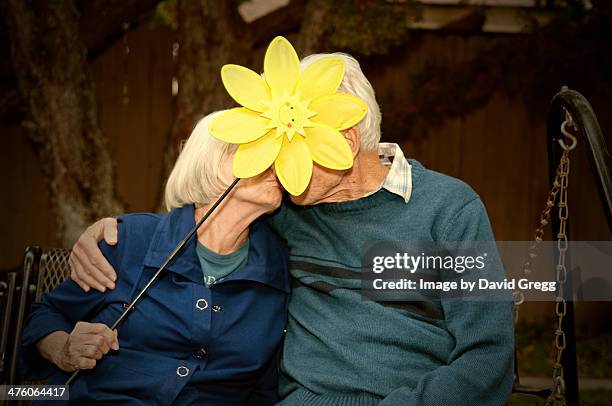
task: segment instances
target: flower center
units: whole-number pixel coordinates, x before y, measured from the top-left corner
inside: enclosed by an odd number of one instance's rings
[[[303,114],[301,106],[293,106],[291,103],[287,102],[283,105],[281,105],[278,111],[278,117],[280,122],[286,124],[287,128],[291,128],[295,126],[299,127],[302,123],[303,119]]]
[[[309,118],[317,114],[307,108],[311,100],[300,100],[299,94],[288,95],[286,91],[282,96],[276,97],[270,102],[266,103],[268,110],[261,114],[262,116],[271,119],[268,128],[276,128],[276,136],[279,137],[286,133],[287,138],[291,141],[295,133],[305,136],[304,128],[312,127],[314,125],[310,122]]]

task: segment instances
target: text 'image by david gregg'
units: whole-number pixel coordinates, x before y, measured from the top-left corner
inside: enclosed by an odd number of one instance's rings
[[[0,183],[7,185],[0,201],[0,405],[257,406],[612,406],[612,0],[0,0]]]

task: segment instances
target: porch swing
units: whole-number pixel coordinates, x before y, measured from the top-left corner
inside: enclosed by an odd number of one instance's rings
[[[554,334],[554,344],[556,355],[552,376],[553,387],[544,389],[531,388],[522,384],[519,375],[519,361],[515,350],[515,369],[513,393],[535,396],[545,400],[547,405],[578,405],[578,386],[571,278],[567,278],[565,263],[569,230],[567,195],[570,166],[570,153],[576,146],[579,138],[588,147],[590,164],[610,231],[612,232],[612,162],[596,117],[588,101],[579,93],[565,87],[552,99],[547,116],[547,133],[550,191],[538,225],[530,252],[543,240],[545,228],[552,222],[552,229],[556,230],[557,252],[556,278],[559,288],[556,294],[555,309],[557,324]],[[2,308],[2,334],[0,338],[0,381],[4,384],[18,384],[17,371],[18,352],[23,322],[30,304],[41,299],[42,294],[53,289],[70,274],[69,261],[70,249],[28,247],[25,256],[23,270],[19,272],[9,272],[0,283],[0,304]],[[515,312],[517,320],[520,306],[525,300],[524,295],[519,291],[514,294]],[[525,276],[530,274],[530,263],[526,261],[522,269]],[[550,216],[556,203],[556,216]]]
[[[556,244],[556,253],[555,279],[558,287],[555,299],[555,314],[557,319],[553,343],[556,354],[552,374],[552,388],[540,389],[528,387],[521,384],[519,374],[519,360],[515,347],[515,367],[513,393],[536,396],[544,400],[547,406],[579,405],[578,385],[572,280],[568,275],[566,264],[566,254],[568,249],[569,213],[567,196],[570,168],[570,153],[577,145],[579,136],[587,147],[590,165],[610,232],[612,233],[612,162],[602,133],[596,117],[588,101],[579,93],[564,86],[552,100],[548,110],[546,131],[548,154],[550,190],[534,236],[534,241],[530,247],[521,272],[528,277],[532,271],[530,261],[544,236],[544,230],[552,222],[552,234]],[[514,291],[513,296],[515,308],[515,325],[518,320],[519,310],[526,297],[521,291]],[[556,207],[555,217],[550,215]]]

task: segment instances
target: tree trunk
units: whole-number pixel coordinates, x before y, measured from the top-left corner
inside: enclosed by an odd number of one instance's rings
[[[52,208],[56,215],[59,235],[64,246],[71,246],[83,230],[93,221],[100,217],[118,214],[123,210],[114,193],[113,167],[105,139],[98,125],[94,86],[87,67],[86,48],[79,35],[79,17],[72,0],[37,1],[5,0],[2,8],[11,38],[11,55],[20,91],[27,104],[28,120],[24,122],[30,137],[36,145],[45,176],[50,185]]]
[[[306,5],[297,43],[298,54],[302,57],[322,51],[321,47],[323,42],[326,26],[325,22],[334,5],[332,1],[326,0],[309,0]]]
[[[130,30],[137,26],[146,18],[147,12],[162,0],[81,0],[76,2],[77,9],[80,15],[79,24],[81,37],[87,49],[87,58],[91,61],[104,52],[111,45],[125,34],[124,22],[128,24]],[[3,121],[14,122],[20,121],[24,116],[25,102],[19,92],[15,73],[11,63],[9,40],[5,41],[9,36],[5,26],[0,23],[0,116]]]
[[[179,49],[177,78],[179,86],[175,104],[175,117],[165,155],[163,176],[166,180],[177,157],[181,142],[187,138],[197,122],[203,116],[216,110],[230,107],[235,104],[225,90],[220,79],[220,70],[222,65],[228,63],[242,64],[246,61],[251,49],[250,41],[246,37],[245,24],[238,13],[235,1],[200,0],[178,0]]]

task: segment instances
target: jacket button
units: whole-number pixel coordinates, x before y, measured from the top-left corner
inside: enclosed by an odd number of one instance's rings
[[[206,357],[207,353],[207,351],[203,348],[199,348],[194,352],[194,356],[199,359],[202,359]]]
[[[186,377],[188,374],[189,376],[189,368],[185,366],[179,366],[176,371],[177,375],[181,377]]]
[[[208,302],[204,299],[198,299],[196,302],[196,306],[195,304],[196,309],[201,310],[199,311],[204,310],[208,308]]]
[[[213,305],[212,308],[213,311],[216,312],[220,312],[222,311],[222,307],[218,305]]]

